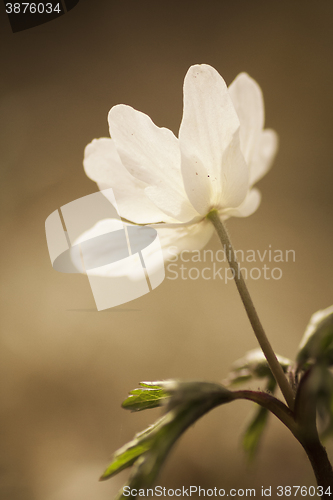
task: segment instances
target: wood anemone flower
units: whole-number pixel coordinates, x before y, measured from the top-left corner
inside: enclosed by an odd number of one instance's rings
[[[134,224],[151,225],[157,228],[161,244],[165,252],[171,245],[180,251],[204,248],[215,229],[205,216],[215,208],[223,220],[232,216],[245,217],[255,212],[260,203],[260,192],[252,186],[269,170],[277,149],[277,134],[272,130],[264,128],[264,108],[262,92],[258,84],[245,73],[239,74],[229,87],[213,67],[203,64],[190,67],[184,80],[184,110],[178,138],[169,129],[157,127],[147,115],[126,105],[116,105],[110,111],[108,117],[111,138],[94,139],[85,149],[84,166],[86,174],[97,183],[100,190],[112,187],[120,217]],[[90,237],[95,234],[92,227]]]

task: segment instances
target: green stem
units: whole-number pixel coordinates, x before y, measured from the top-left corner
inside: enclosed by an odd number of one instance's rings
[[[254,332],[261,348],[266,358],[272,372],[290,409],[293,410],[294,406],[294,395],[292,389],[274,352],[262,326],[241,272],[240,267],[230,240],[226,230],[220,218],[217,210],[213,210],[206,216],[213,224],[219,237],[226,254],[238,290]]]

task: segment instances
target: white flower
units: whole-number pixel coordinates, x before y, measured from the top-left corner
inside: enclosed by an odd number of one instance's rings
[[[277,136],[273,130],[264,129],[264,108],[261,90],[257,83],[245,73],[241,73],[228,88],[222,78],[215,69],[208,65],[194,65],[188,70],[184,83],[184,110],[178,138],[168,129],[157,127],[148,116],[125,105],[117,105],[110,110],[108,118],[111,138],[96,139],[86,147],[84,161],[85,173],[103,189],[112,187],[120,216],[133,223],[154,225],[157,229],[163,250],[174,245],[181,251],[204,248],[215,228],[205,217],[213,209],[217,209],[223,220],[231,216],[244,217],[250,215],[258,208],[260,201],[260,192],[252,186],[269,170],[277,148]]]

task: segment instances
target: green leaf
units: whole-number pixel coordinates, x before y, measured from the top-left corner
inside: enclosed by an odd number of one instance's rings
[[[295,401],[294,416],[299,428],[299,441],[302,443],[318,440],[318,432],[322,435],[329,435],[333,429],[333,400],[333,377],[327,365],[322,362],[314,364],[308,368],[302,376],[297,391]]]
[[[167,381],[163,382],[142,383],[140,388],[131,392],[132,398],[137,398],[134,404],[135,411],[146,408],[152,408],[141,391],[148,390],[160,391],[153,403],[167,401],[166,414],[146,430],[136,435],[134,439],[116,452],[110,464],[102,475],[101,480],[109,478],[128,467],[134,466],[127,485],[128,489],[124,495],[124,488],[119,492],[118,499],[132,498],[128,491],[134,489],[143,489],[149,487],[155,479],[164,461],[173,445],[187,428],[202,416],[216,406],[230,402],[234,399],[233,393],[220,384],[200,382],[186,382]],[[134,408],[131,402],[128,408]]]
[[[332,436],[333,432],[333,376],[329,369],[322,364],[317,364],[312,369],[312,375],[310,383],[310,398],[312,398],[317,407],[318,427],[319,432],[322,438]]]
[[[130,392],[130,396],[122,403],[122,407],[130,410],[133,412],[158,407],[164,404],[166,400],[170,397],[170,393],[166,390],[171,388],[170,383],[164,382],[157,382],[147,383],[143,382],[139,384],[141,387],[133,390]]]
[[[332,364],[333,362],[333,305],[325,310],[321,310],[313,314],[307,327],[299,347],[299,351],[296,359],[298,371],[303,368],[312,363],[321,362]]]
[[[296,436],[295,423],[292,413],[283,403],[267,393],[246,390],[230,391],[221,384],[202,382],[190,382],[165,381],[161,382],[145,382],[140,384],[140,388],[130,393],[137,400],[128,404],[129,409],[134,402],[135,410],[139,409],[150,408],[144,390],[156,390],[156,398],[152,401],[165,404],[166,413],[152,425],[142,432],[136,435],[134,439],[120,449],[116,451],[110,464],[102,475],[101,480],[108,479],[124,469],[133,466],[128,482],[117,495],[117,500],[133,499],[137,496],[144,496],[146,488],[150,487],[156,478],[173,445],[187,429],[206,413],[215,407],[239,399],[243,399],[253,401],[267,410],[260,410],[251,423],[244,437],[244,445],[249,453],[254,453],[267,420],[267,411],[274,413]],[[268,390],[273,391],[275,382],[269,378]]]
[[[114,453],[112,461],[102,475],[100,480],[104,480],[112,477],[123,470],[133,465],[137,460],[140,457],[151,448],[154,437],[154,430],[163,424],[163,418],[157,421],[142,432],[136,434],[133,440],[128,443]]]
[[[266,426],[268,420],[269,412],[267,408],[262,407],[258,407],[247,428],[243,436],[242,443],[244,449],[248,455],[249,460],[253,460],[257,452],[263,432]],[[276,387],[276,383],[274,379],[270,379],[265,389],[271,393],[274,393]]]
[[[250,460],[252,460],[256,454],[263,431],[265,428],[268,418],[268,410],[260,406],[255,415],[243,436],[242,444],[249,457]]]
[[[231,370],[228,375],[227,382],[233,385],[245,382],[254,379],[268,378],[273,379],[273,377],[267,361],[261,349],[250,350],[243,358],[238,360],[232,365]],[[287,371],[288,367],[292,365],[292,361],[288,359],[278,355],[277,358],[285,373]]]
[[[101,481],[102,480],[109,478],[115,475],[121,471],[133,465],[136,460],[151,447],[150,439],[144,440],[141,443],[139,440],[135,439],[119,450],[115,453],[112,461],[105,471],[101,477]]]

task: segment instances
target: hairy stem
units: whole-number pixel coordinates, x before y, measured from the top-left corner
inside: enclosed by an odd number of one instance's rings
[[[218,214],[217,210],[213,210],[206,216],[213,224],[215,228],[226,254],[238,290],[254,332],[261,348],[266,358],[272,372],[290,409],[293,410],[294,406],[294,395],[291,387],[289,383],[265,333],[242,275],[234,250],[226,230]]]
[[[299,440],[299,432],[298,427],[294,419],[294,415],[292,411],[281,401],[273,396],[269,394],[262,392],[247,390],[239,390],[233,392],[234,399],[243,399],[252,401],[265,408],[275,415],[280,421],[286,425],[296,438]]]
[[[321,495],[321,499],[330,498],[333,492],[333,473],[332,466],[329,460],[326,450],[317,438],[315,441],[309,442],[303,442],[301,443],[309,459],[313,469],[317,482],[318,486],[320,486],[324,489]]]

